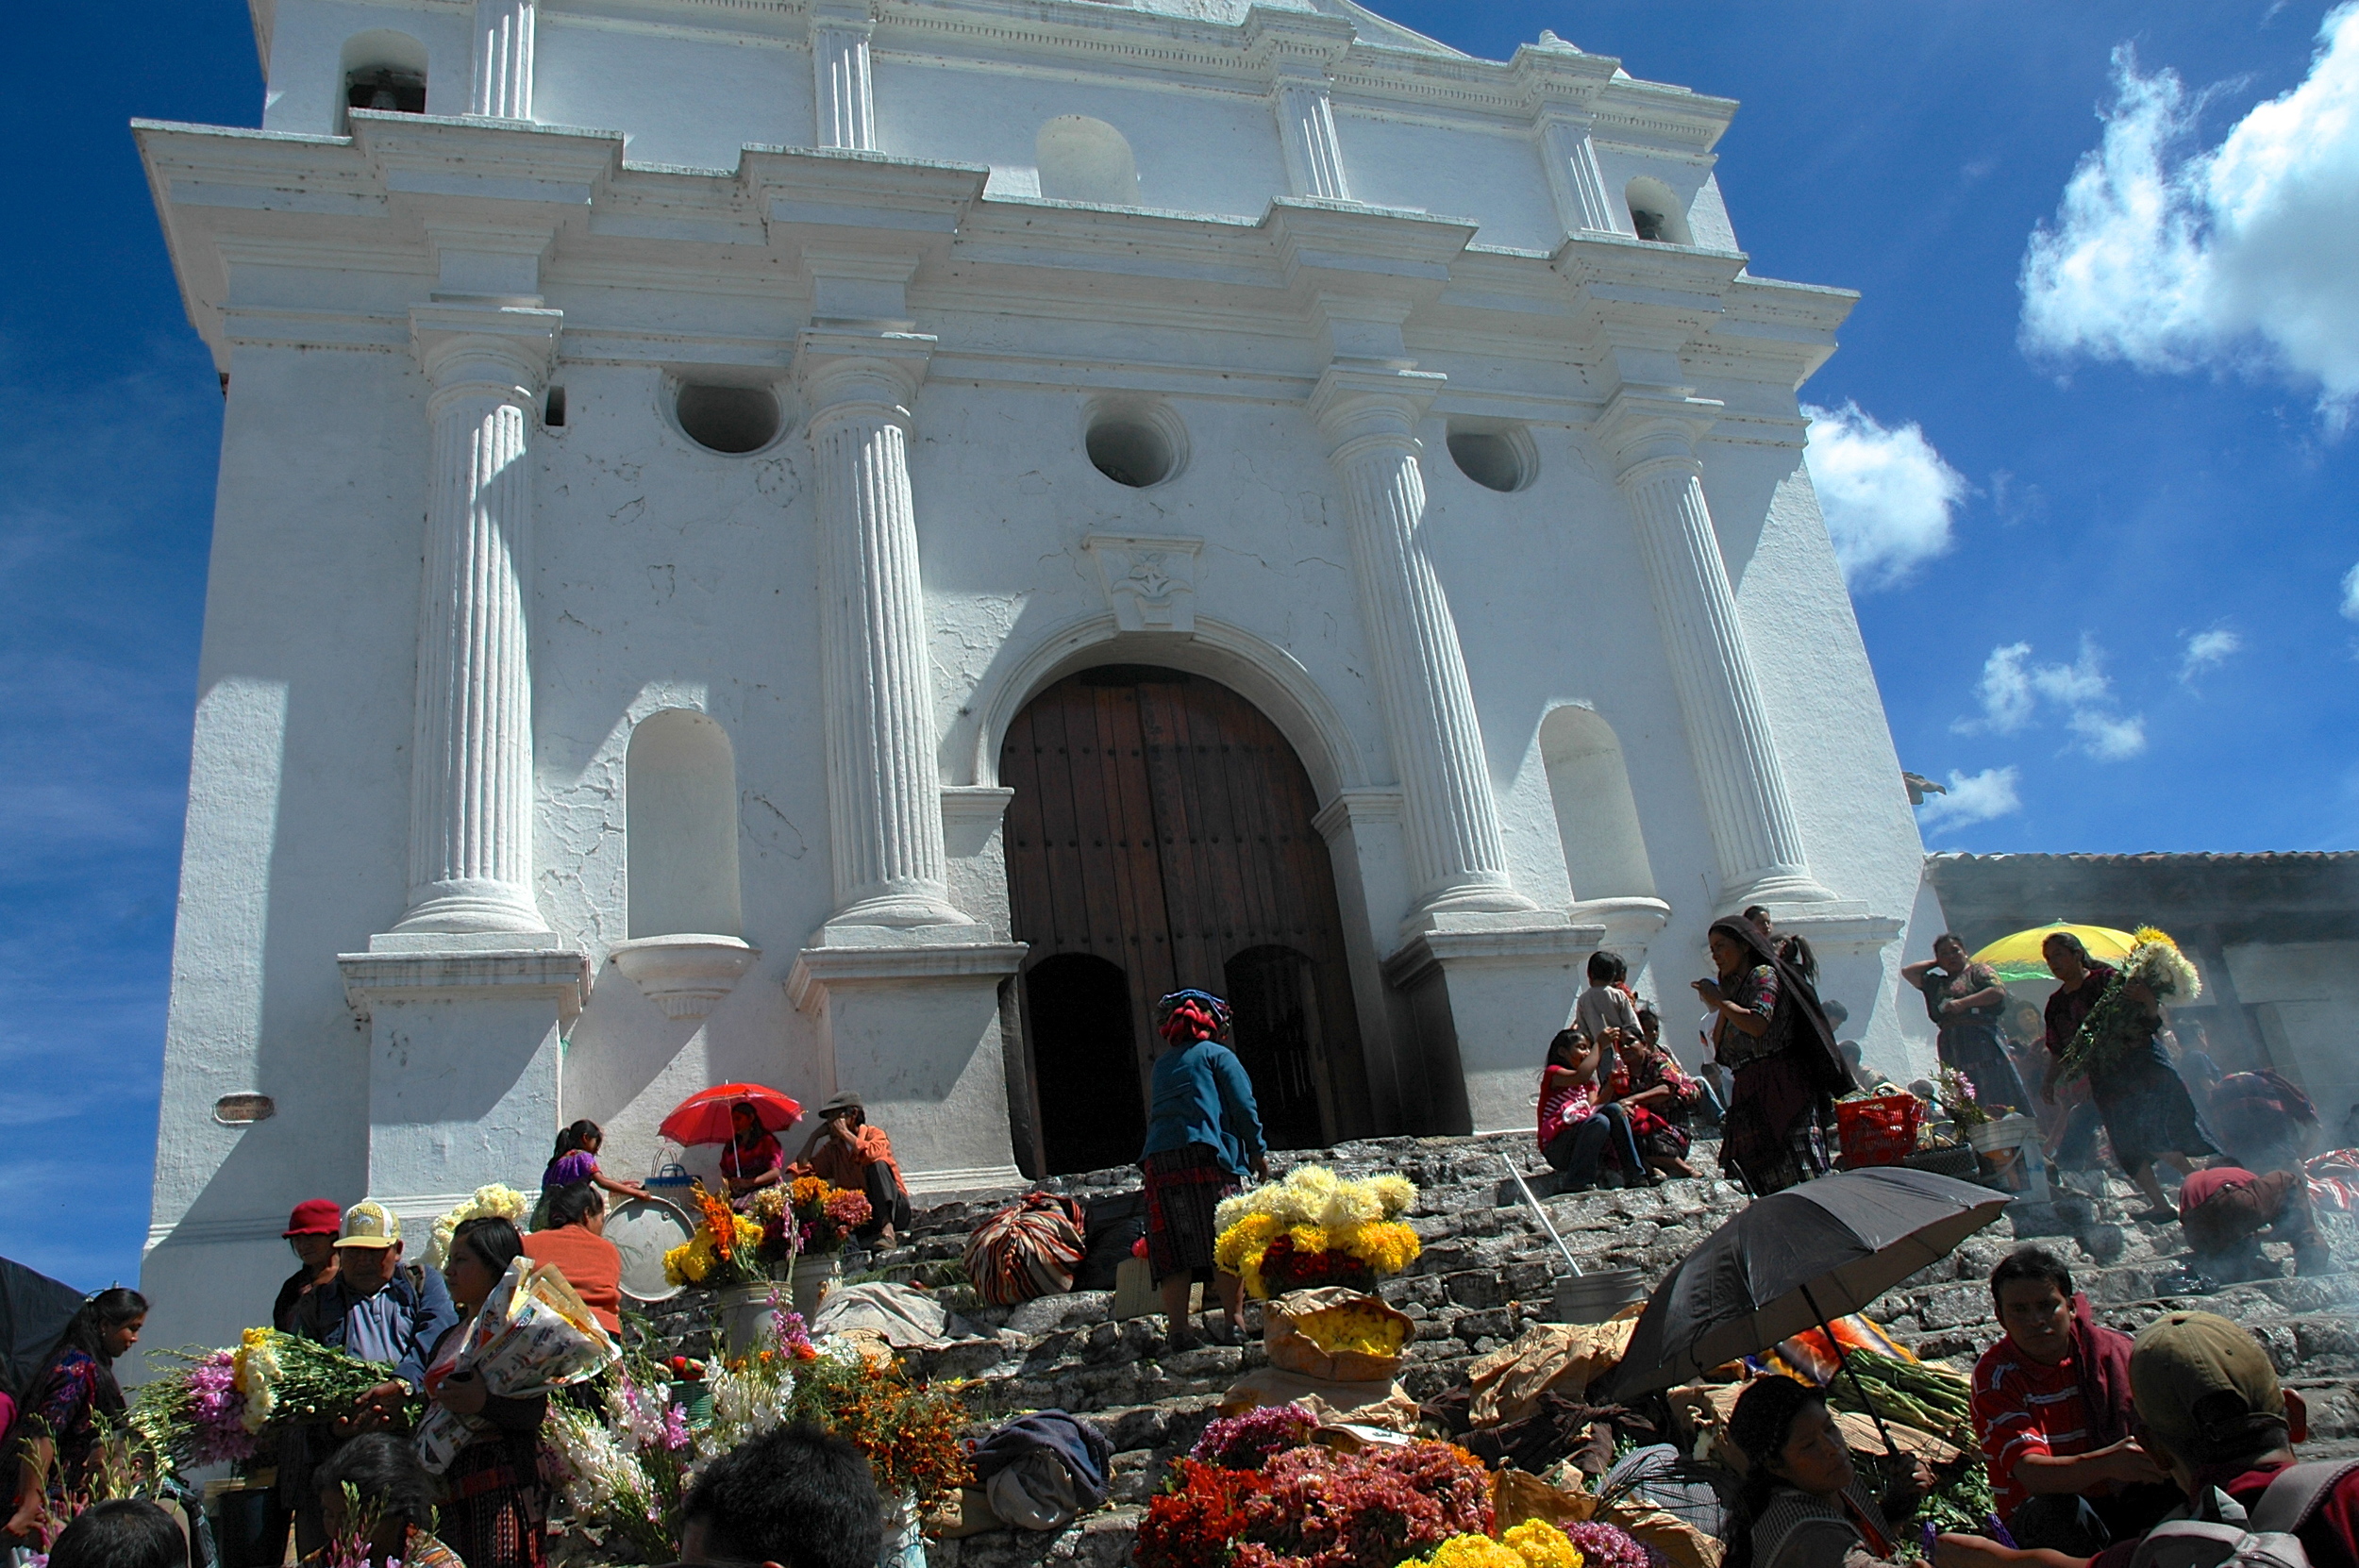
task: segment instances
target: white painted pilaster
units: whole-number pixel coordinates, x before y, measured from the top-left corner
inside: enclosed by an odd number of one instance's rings
[[[547,931],[531,893],[533,753],[527,609],[533,509],[531,450],[539,394],[553,357],[561,311],[435,305],[411,310],[413,343],[431,384],[432,463],[421,600],[413,742],[409,909],[395,934]]]
[[[1715,402],[1626,388],[1614,398],[1596,432],[1616,464],[1616,480],[1631,507],[1718,862],[1721,904],[1830,901],[1834,896],[1812,879],[1703,488],[1695,443],[1710,427],[1721,406]]]
[[[476,0],[472,90],[469,113],[483,117],[527,120],[533,118],[533,87],[538,0]]]
[[[829,926],[908,926],[969,924],[949,903],[913,502],[909,469],[910,405],[926,372],[934,339],[912,334],[811,329],[801,334],[798,364],[811,410],[809,435],[816,471],[823,571],[823,680],[836,909]]]
[[[1293,79],[1280,84],[1274,98],[1291,193],[1302,197],[1344,201],[1351,199],[1332,112],[1330,87],[1324,76],[1314,79]]]
[[[1415,424],[1446,378],[1430,373],[1333,367],[1327,370],[1311,400],[1311,411],[1328,440],[1348,516],[1362,620],[1370,643],[1386,729],[1402,785],[1404,831],[1413,884],[1413,918],[1448,911],[1525,911],[1536,908],[1513,889],[1464,657],[1441,582],[1417,536],[1426,502]]]
[[[1606,190],[1591,134],[1592,117],[1559,111],[1542,117],[1541,143],[1554,201],[1566,233],[1631,233],[1627,218]]]
[[[870,38],[874,24],[866,5],[814,7],[811,26],[815,146],[865,152],[877,150],[874,97],[870,63]]]

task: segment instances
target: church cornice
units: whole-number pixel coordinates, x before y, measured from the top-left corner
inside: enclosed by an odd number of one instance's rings
[[[1549,255],[1473,245],[1471,224],[1346,203],[1277,201],[1258,221],[984,197],[985,169],[854,153],[748,147],[732,175],[624,165],[613,133],[360,113],[348,139],[142,123],[136,127],[192,319],[224,362],[233,342],[317,341],[322,346],[377,347],[384,331],[352,323],[390,317],[436,289],[437,257],[453,242],[540,254],[540,291],[566,293],[569,342],[600,358],[682,359],[768,364],[811,306],[811,254],[871,258],[904,271],[912,310],[933,320],[1025,319],[1050,335],[1077,323],[1295,346],[1277,357],[1208,353],[1207,363],[1284,378],[1299,347],[1332,334],[1390,336],[1411,358],[1477,355],[1531,366],[1533,392],[1631,342],[1737,380],[1798,384],[1828,356],[1853,294],[1748,276],[1744,255],[1582,234]],[[665,293],[737,300],[754,329],[687,342],[648,303]],[[324,302],[317,274],[347,277],[348,310]],[[954,332],[945,338],[945,364],[964,352]],[[230,273],[245,277],[232,320]]]

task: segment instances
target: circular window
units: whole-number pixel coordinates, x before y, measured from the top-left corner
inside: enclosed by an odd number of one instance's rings
[[[678,388],[675,410],[681,430],[700,445],[716,452],[735,454],[751,453],[769,443],[779,431],[780,414],[777,398],[767,389],[725,385],[689,383]]]
[[[1146,488],[1164,482],[1179,471],[1184,455],[1184,431],[1175,417],[1159,406],[1128,406],[1096,411],[1086,427],[1085,449],[1091,463],[1109,479],[1130,488]]]
[[[1519,430],[1452,427],[1447,433],[1447,447],[1454,462],[1464,475],[1486,489],[1511,493],[1527,486],[1536,470],[1536,455],[1531,451],[1528,438]]]

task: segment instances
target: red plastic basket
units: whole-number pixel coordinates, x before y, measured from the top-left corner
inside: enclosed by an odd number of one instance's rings
[[[1915,1095],[1903,1093],[1838,1103],[1836,1109],[1838,1139],[1843,1166],[1849,1169],[1898,1164],[1916,1150],[1917,1134],[1924,1113],[1924,1106]]]

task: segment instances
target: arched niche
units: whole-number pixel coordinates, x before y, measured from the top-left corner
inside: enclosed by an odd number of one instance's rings
[[[1590,708],[1567,705],[1551,709],[1543,720],[1540,731],[1541,749],[1574,898],[1583,903],[1611,898],[1653,898],[1656,891],[1622,748],[1613,727]]]
[[[687,709],[664,709],[643,720],[633,730],[627,756],[627,927],[634,939],[694,933],[735,938],[743,935],[738,859],[737,798],[732,745],[723,726],[706,714]]]
[[[1036,160],[1043,198],[1111,206],[1138,206],[1138,177],[1132,148],[1119,130],[1104,121],[1081,115],[1063,115],[1047,121],[1036,136]]]
[[[1694,244],[1683,202],[1666,184],[1644,175],[1631,179],[1624,192],[1634,232],[1640,239],[1685,246]]]
[[[428,58],[424,42],[408,34],[389,29],[375,29],[351,36],[341,49],[336,130],[341,134],[349,128],[348,112],[354,108],[418,114],[426,113]]]

